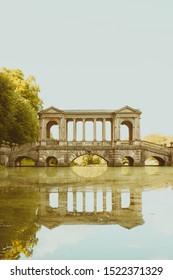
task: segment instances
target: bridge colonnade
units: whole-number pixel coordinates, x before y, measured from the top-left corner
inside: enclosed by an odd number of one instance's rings
[[[53,125],[57,125],[58,135],[58,140],[60,145],[62,141],[63,142],[69,142],[69,123],[73,123],[73,135],[72,142],[78,142],[78,128],[77,126],[79,122],[82,124],[82,135],[81,139],[80,139],[83,143],[87,141],[86,136],[86,126],[88,122],[92,122],[93,127],[90,131],[91,141],[98,141],[98,122],[102,123],[101,124],[101,131],[102,135],[100,141],[119,141],[121,138],[121,134],[120,129],[122,125],[126,126],[128,130],[128,139],[126,140],[132,141],[140,138],[140,118],[141,112],[128,106],[126,106],[118,110],[81,110],[63,111],[58,109],[54,107],[50,107],[46,109],[39,112],[39,141],[45,141],[51,139],[51,128]],[[107,123],[111,124],[108,127]],[[109,134],[109,137],[106,136]]]
[[[168,147],[140,140],[140,118],[141,112],[128,106],[126,106],[118,110],[69,110],[63,111],[54,107],[50,107],[39,112],[39,137],[38,142],[34,143],[25,144],[19,147],[12,145],[1,143],[0,148],[0,163],[6,166],[21,166],[22,160],[28,158],[33,160],[35,166],[51,166],[52,159],[56,166],[70,166],[71,164],[76,158],[87,154],[96,155],[106,160],[108,166],[121,166],[128,161],[129,165],[138,166],[145,166],[145,162],[147,159],[152,157],[158,161],[160,165],[173,166],[173,143]],[[58,139],[52,139],[51,134],[51,126],[57,125],[59,129]],[[121,126],[126,126],[128,130],[128,139],[121,141]],[[87,122],[91,122],[92,126],[88,132],[92,135],[92,140],[87,141]],[[69,123],[72,123],[73,136],[70,141],[68,135],[69,133]],[[81,124],[82,131],[80,141],[78,135],[78,125],[79,121]],[[108,129],[107,122],[109,123],[109,132],[110,138],[107,140],[106,133]],[[101,128],[100,138],[99,140],[97,131]],[[98,129],[98,122],[102,125]]]

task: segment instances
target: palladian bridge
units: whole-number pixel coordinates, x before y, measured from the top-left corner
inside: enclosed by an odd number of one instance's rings
[[[125,162],[132,166],[144,166],[147,159],[151,157],[158,160],[159,165],[173,166],[173,144],[169,147],[141,140],[140,131],[140,123],[141,111],[127,106],[117,110],[61,110],[52,106],[43,110],[38,113],[39,119],[39,138],[37,142],[17,146],[14,144],[9,147],[7,143],[2,143],[0,149],[0,162],[8,166],[20,166],[23,159],[26,158],[32,159],[36,166],[49,166],[52,158],[57,166],[70,166],[73,161],[80,156],[88,154],[91,155],[98,155],[106,161],[108,166],[121,166]],[[121,134],[122,126],[126,126],[128,133],[128,139],[122,140]],[[52,138],[52,127],[55,127],[57,132],[57,139]],[[88,130],[91,138],[87,140],[88,134]]]

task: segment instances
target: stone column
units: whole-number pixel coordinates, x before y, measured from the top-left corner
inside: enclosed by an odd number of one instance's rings
[[[114,139],[114,132],[113,128],[114,126],[114,122],[112,118],[111,123],[111,141],[115,140]]]
[[[76,119],[73,119],[73,141],[76,141]]]
[[[114,120],[114,140],[120,139],[118,137],[118,121],[116,117]]]
[[[106,139],[106,134],[105,131],[106,133],[105,128],[105,119],[103,119],[102,124],[102,141],[105,141]]]
[[[59,141],[66,141],[66,119],[63,117],[62,117],[59,122]]]
[[[134,118],[134,124],[131,120],[132,126],[132,135],[130,135],[130,128],[129,131],[129,138],[131,136],[132,139],[129,139],[134,141],[136,138],[136,131],[137,125],[136,118]]]
[[[82,139],[83,137],[82,141],[85,142],[85,119],[83,119],[83,136]]]
[[[43,138],[43,134],[42,136],[43,133],[42,124],[43,121],[40,117],[39,119],[39,140],[40,142]]]
[[[41,140],[46,140],[47,138],[46,124],[46,123],[45,119],[42,119],[42,120],[41,124],[42,122],[41,127]]]
[[[94,119],[93,128],[93,135],[94,137],[93,136],[94,139],[92,140],[96,141],[96,119]]]
[[[134,140],[137,139],[139,140],[140,138],[140,119],[139,118],[135,118],[135,127]]]
[[[67,120],[68,119],[64,118],[64,141],[67,141]]]

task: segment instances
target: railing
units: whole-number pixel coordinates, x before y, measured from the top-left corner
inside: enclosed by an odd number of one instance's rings
[[[168,149],[170,148],[164,145],[159,144],[146,141],[142,141],[142,146],[145,147],[152,148],[156,150],[156,151],[161,150],[162,151],[169,152],[170,149]]]
[[[119,140],[114,143],[116,143],[120,145],[133,145],[134,143],[134,141],[130,140]]]
[[[158,147],[161,148],[165,148],[166,146],[162,144],[159,144],[147,141],[142,141],[142,143],[152,146]]]
[[[67,146],[110,146],[112,145],[112,141],[68,141],[67,144]]]
[[[127,145],[127,146],[131,145],[132,146],[139,146],[149,148],[158,149],[163,151],[163,150],[168,152],[169,150],[169,148],[163,145],[158,144],[146,141],[138,140],[133,141],[131,140],[127,140],[107,141],[67,141],[49,140],[44,140],[37,142],[33,142],[25,144],[18,146],[12,146],[12,150],[14,151],[18,150],[27,149],[32,147],[41,146],[57,146],[62,147],[60,146],[73,147],[83,147],[88,146],[101,147],[123,146]]]
[[[12,152],[13,151],[25,149],[32,147],[39,146],[39,142],[29,142],[31,143],[21,144],[23,145],[12,144],[11,147]]]

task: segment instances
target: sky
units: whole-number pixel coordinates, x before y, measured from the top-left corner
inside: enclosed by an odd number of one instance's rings
[[[115,110],[128,105],[142,111],[141,122],[141,137],[154,133],[160,133],[166,135],[173,135],[173,39],[173,0],[66,0],[0,0],[0,66],[12,69],[20,68],[26,76],[33,75],[41,89],[40,96],[44,102],[44,108],[54,106],[62,110],[75,109],[110,109]]]

